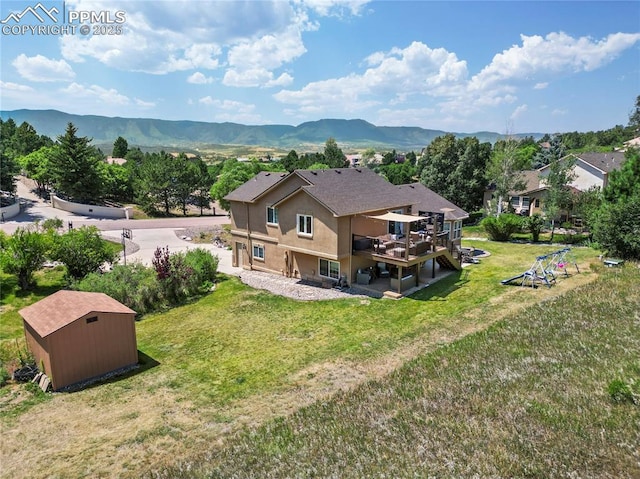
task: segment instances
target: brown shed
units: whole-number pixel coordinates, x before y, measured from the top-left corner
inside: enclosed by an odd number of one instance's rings
[[[19,311],[22,316],[27,344],[34,356],[37,365],[50,379],[55,390],[129,366],[135,365],[138,361],[137,346],[135,331],[135,312],[106,294],[98,293],[61,290]]]

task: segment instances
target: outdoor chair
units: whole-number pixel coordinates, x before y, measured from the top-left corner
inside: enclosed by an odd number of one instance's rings
[[[379,273],[379,277],[382,278],[390,278],[390,273],[388,269],[387,271],[386,264],[387,263],[382,262],[378,262],[377,265]]]

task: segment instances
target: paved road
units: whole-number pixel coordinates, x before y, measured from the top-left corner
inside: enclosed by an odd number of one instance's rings
[[[30,179],[17,182],[18,189],[17,194],[26,204],[25,210],[17,216],[5,222],[0,224],[0,229],[11,235],[19,227],[25,227],[37,221],[43,221],[50,218],[61,218],[66,228],[70,221],[74,227],[93,225],[103,232],[103,236],[112,240],[121,241],[123,228],[131,229],[133,234],[132,240],[137,246],[137,252],[127,255],[127,261],[140,261],[144,264],[151,265],[151,259],[157,247],[168,247],[170,252],[186,251],[191,248],[202,247],[211,251],[220,258],[219,271],[229,274],[239,274],[240,268],[231,267],[231,251],[208,244],[195,244],[181,238],[180,230],[187,228],[204,227],[227,224],[229,220],[227,216],[210,216],[179,218],[135,220],[94,218],[86,216],[77,215],[53,208],[50,203],[38,197],[31,189]]]

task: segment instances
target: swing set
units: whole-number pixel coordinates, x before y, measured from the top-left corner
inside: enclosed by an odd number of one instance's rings
[[[513,277],[500,281],[503,285],[519,283],[522,286],[530,286],[534,289],[537,284],[544,284],[549,288],[556,282],[557,274],[563,272],[565,277],[569,277],[568,267],[572,264],[575,266],[577,273],[580,273],[578,265],[569,248],[568,247],[546,255],[537,256],[535,261],[529,269],[522,273]]]

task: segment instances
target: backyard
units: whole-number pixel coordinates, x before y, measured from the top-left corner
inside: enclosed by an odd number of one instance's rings
[[[208,453],[209,449],[221,446],[244,426],[256,426],[368,381],[383,378],[409,360],[440,349],[462,337],[487,328],[506,317],[596,280],[599,275],[589,264],[597,262],[597,252],[586,248],[573,248],[582,273],[560,278],[552,288],[524,288],[500,285],[500,281],[527,269],[537,256],[558,249],[548,245],[521,245],[476,240],[464,243],[489,251],[491,256],[441,280],[410,297],[395,301],[357,298],[317,302],[300,302],[249,288],[234,278],[223,278],[213,293],[196,302],[161,314],[148,315],[136,324],[141,367],[133,374],[71,394],[43,394],[22,385],[11,384],[0,389],[3,437],[2,460],[4,477],[67,476],[138,477],[144,472],[166,468]],[[29,302],[6,289],[2,292],[3,318],[0,332],[3,360],[23,340],[17,310]],[[41,288],[53,288],[55,270],[40,277]]]

